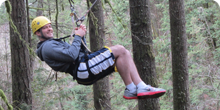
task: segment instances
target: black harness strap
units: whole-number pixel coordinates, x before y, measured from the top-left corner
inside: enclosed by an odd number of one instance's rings
[[[42,28],[40,29],[39,30],[41,34],[40,38],[41,36],[41,38],[47,40],[51,38],[47,38],[43,35]]]
[[[74,80],[77,79],[77,73],[79,64],[79,60],[78,62],[79,58],[77,58],[75,62],[70,64],[70,65],[67,71],[70,75],[72,75]]]
[[[68,73],[71,75],[72,75],[74,80],[77,79],[77,74],[79,63],[79,54],[77,58],[74,62],[70,63],[69,69],[68,67],[67,72]],[[52,40],[57,40],[58,41],[63,40],[65,43],[65,39],[71,36],[72,35],[69,35],[58,39],[54,39]],[[75,35],[74,33],[73,37]]]
[[[86,65],[88,73],[89,73],[89,77],[92,79],[94,79],[95,76],[91,71],[88,63],[89,59],[87,53],[85,51],[85,57],[84,57],[86,61]]]

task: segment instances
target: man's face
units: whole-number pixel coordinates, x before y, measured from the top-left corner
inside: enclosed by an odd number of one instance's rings
[[[49,38],[53,38],[53,30],[51,24],[47,24],[41,28],[42,34],[45,36],[43,37]],[[38,36],[41,36],[41,33],[40,32],[36,32],[37,37]]]

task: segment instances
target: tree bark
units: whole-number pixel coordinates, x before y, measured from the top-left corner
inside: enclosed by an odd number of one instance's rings
[[[184,4],[184,0],[169,0],[170,22],[171,28],[170,26],[171,34],[171,38],[172,58],[172,65],[173,85],[173,100],[174,110],[189,110],[189,100],[188,73],[187,54],[187,40],[185,24],[186,23],[185,18]]]
[[[36,13],[36,16],[42,16],[43,14],[43,10],[42,9],[38,9]],[[43,8],[43,0],[38,0],[38,3],[37,8]]]
[[[11,60],[12,66],[11,64],[12,82],[12,89],[13,105],[15,109],[26,109],[31,110],[32,98],[31,82],[32,72],[31,65],[30,60],[31,62],[30,54],[28,48],[30,36],[28,36],[27,19],[26,11],[25,2],[24,0],[9,0],[11,4],[12,8],[11,16],[12,22],[10,22],[10,36],[11,56]],[[13,25],[14,23],[15,27]]]
[[[149,0],[129,0],[130,8],[130,18],[132,37],[133,53],[134,57],[134,61],[136,65],[141,78],[142,78],[144,82],[151,85],[156,87],[158,86],[156,73],[155,70],[155,58],[153,54],[153,40],[152,42],[153,36],[152,38],[151,24],[150,7]],[[145,100],[138,100],[138,102],[139,110],[159,110],[160,108],[158,99],[147,99]]]
[[[101,0],[98,0],[94,6],[91,10],[89,14],[89,25],[90,41],[91,51],[96,51],[102,48],[104,44],[105,35],[104,28],[104,18],[102,5]],[[94,100],[94,105],[96,109],[97,110],[111,110],[110,96],[109,83],[109,79],[110,78],[106,77],[93,84]],[[91,4],[95,2],[95,0],[91,0]],[[88,0],[87,1],[88,5],[90,1]],[[90,4],[89,8],[91,6]]]

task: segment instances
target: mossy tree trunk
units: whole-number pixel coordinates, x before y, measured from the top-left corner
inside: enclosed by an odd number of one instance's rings
[[[169,0],[170,21],[171,29],[171,38],[172,58],[172,65],[173,85],[173,100],[174,110],[189,110],[189,101],[188,74],[187,54],[187,40],[185,24],[186,24],[185,17],[184,4],[184,0]]]
[[[151,26],[150,7],[149,0],[129,0],[130,8],[130,19],[132,36],[133,52],[134,57],[134,61],[137,67],[139,73],[144,82],[153,86],[158,86],[157,82],[157,78],[155,70],[155,58],[153,54],[153,43],[152,39],[153,39],[152,35]],[[147,99],[145,100],[138,100],[138,102],[139,110],[159,110],[160,108],[158,99]]]
[[[98,0],[92,9],[89,14],[89,25],[90,43],[91,51],[96,51],[102,48],[104,44],[105,33],[104,30],[104,18],[102,5],[101,0]],[[105,79],[100,80],[93,85],[94,99],[94,105],[96,109],[97,110],[111,110],[110,98],[109,81],[108,77],[103,78]],[[95,0],[90,0],[92,1],[87,0],[88,4],[89,2],[94,3]]]
[[[12,89],[13,105],[15,109],[26,109],[30,110],[31,109],[32,99],[31,80],[32,75],[31,62],[30,54],[28,49],[29,47],[30,36],[28,36],[28,35],[27,14],[24,0],[9,0],[11,4],[12,8],[11,15],[12,22],[10,22],[10,36],[11,56],[11,64],[12,84]]]

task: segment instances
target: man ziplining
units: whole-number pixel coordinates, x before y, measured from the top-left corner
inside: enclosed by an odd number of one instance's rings
[[[130,52],[121,45],[117,45],[109,47],[105,46],[105,47],[93,53],[89,54],[83,43],[86,44],[85,38],[84,37],[86,33],[86,28],[83,24],[73,30],[75,31],[74,39],[71,45],[65,42],[60,39],[53,39],[53,30],[51,25],[51,21],[47,18],[43,16],[39,16],[34,19],[31,26],[34,34],[39,38],[40,42],[38,43],[36,52],[38,57],[43,61],[45,61],[53,70],[67,73],[71,74],[76,81],[80,84],[86,85],[90,85],[114,72],[116,67],[126,87],[123,97],[126,99],[140,99],[153,98],[157,98],[163,95],[167,91],[160,88],[156,88],[151,86],[144,83],[140,77]]]

